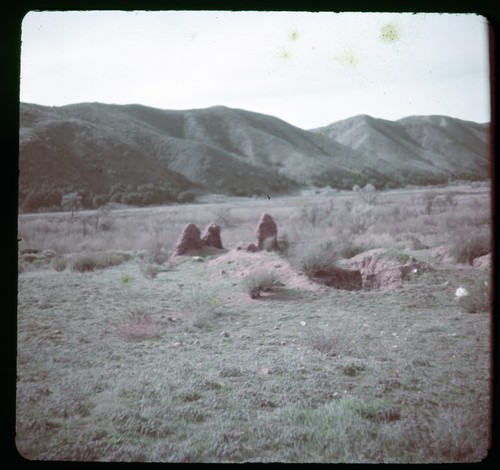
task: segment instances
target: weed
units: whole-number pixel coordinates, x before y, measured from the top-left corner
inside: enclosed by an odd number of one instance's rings
[[[254,299],[260,297],[261,292],[272,289],[278,281],[277,273],[272,270],[261,268],[257,268],[252,271],[243,279],[242,283],[243,287],[250,297]]]
[[[132,276],[128,274],[124,274],[123,276],[122,274],[121,281],[122,285],[127,286],[128,286],[132,283],[133,279],[133,277]]]

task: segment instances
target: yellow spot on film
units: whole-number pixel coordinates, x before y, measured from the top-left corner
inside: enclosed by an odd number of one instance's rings
[[[295,29],[289,33],[289,39],[292,41],[296,41],[298,40],[300,36],[298,31]]]
[[[389,23],[380,28],[380,39],[385,42],[389,43],[397,41],[400,37],[400,34],[396,25],[392,24],[393,23]]]
[[[283,60],[288,60],[290,57],[290,53],[288,51],[284,50],[280,52],[279,57]]]
[[[349,48],[350,49],[347,49],[345,53],[337,58],[337,60],[338,60],[345,65],[355,67],[359,64],[360,60],[359,56],[353,49]]]

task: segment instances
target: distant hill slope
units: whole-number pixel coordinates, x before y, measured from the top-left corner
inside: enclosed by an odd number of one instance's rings
[[[413,116],[394,121],[378,119],[365,115],[359,115],[315,130],[318,134],[327,136],[363,154],[366,161],[372,163],[377,168],[386,167],[386,175],[396,184],[406,184],[414,180],[426,179],[426,175],[447,179],[483,179],[489,177],[490,167],[490,155],[489,126],[443,116]]]
[[[313,131],[302,130],[272,116],[219,106],[206,109],[179,111],[161,110],[138,105],[108,105],[97,103],[87,103],[56,107],[20,103],[19,199],[21,209],[30,211],[59,205],[63,193],[77,191],[82,195],[84,207],[94,207],[109,201],[137,204],[149,204],[186,199],[187,190],[196,193],[218,193],[230,195],[257,195],[283,193],[310,185],[350,188],[355,184],[363,185],[369,182],[380,188],[415,183],[434,183],[458,178],[481,179],[488,177],[489,165],[488,142],[488,126],[444,117],[412,117],[393,122],[360,115]]]

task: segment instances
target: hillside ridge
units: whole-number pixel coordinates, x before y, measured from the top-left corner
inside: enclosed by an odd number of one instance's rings
[[[489,126],[444,116],[411,116],[394,121],[363,115],[355,116],[312,130],[301,129],[273,116],[224,106],[186,110],[163,110],[138,104],[122,105],[98,103],[81,103],[55,107],[20,103],[19,180],[19,206],[22,211],[36,211],[60,206],[62,196],[70,192],[79,192],[84,207],[91,208],[110,202],[138,205],[162,204],[170,202],[191,202],[197,195],[214,193],[230,196],[260,196],[266,194],[286,194],[311,186],[350,189],[355,185],[373,184],[378,189],[398,187],[410,184],[435,184],[455,180],[485,180],[490,173]]]

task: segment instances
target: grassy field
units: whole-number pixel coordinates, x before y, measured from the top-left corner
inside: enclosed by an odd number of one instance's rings
[[[16,436],[17,449],[25,458],[36,460],[194,462],[272,462],[377,463],[478,462],[486,456],[489,443],[491,392],[491,314],[483,301],[472,315],[454,295],[461,284],[473,295],[491,284],[490,268],[470,265],[471,258],[489,251],[491,220],[489,187],[480,185],[363,193],[343,192],[266,200],[247,200],[145,209],[114,209],[107,213],[37,214],[20,216],[18,228],[20,243],[19,267]],[[414,276],[397,289],[348,291],[317,285],[300,271],[300,257],[325,240],[339,252],[339,263],[378,247],[394,258],[410,255],[434,268]],[[212,221],[221,224],[224,252],[168,259],[177,238],[187,222],[194,222],[202,229]],[[239,242],[254,242],[256,223],[262,212],[269,212],[277,222],[280,237],[287,251],[247,253],[235,249]],[[257,298],[251,298],[244,283],[258,268],[271,272],[274,283]]]

